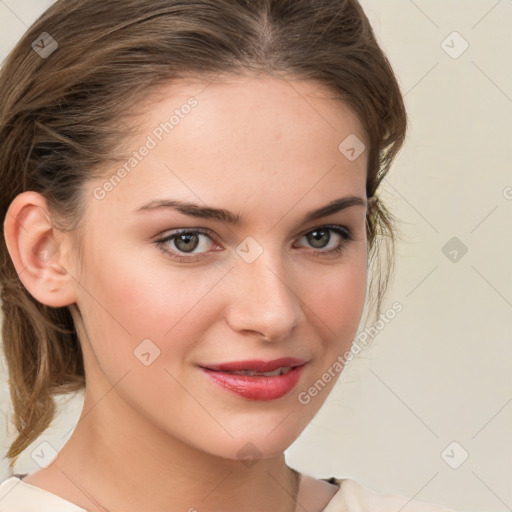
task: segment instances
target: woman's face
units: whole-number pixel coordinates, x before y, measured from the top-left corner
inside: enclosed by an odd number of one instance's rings
[[[134,159],[108,170],[106,177],[87,183],[88,203],[81,265],[73,267],[80,284],[75,289],[84,329],[79,328],[84,352],[89,400],[100,403],[105,393],[115,393],[120,405],[117,412],[137,418],[148,428],[206,452],[231,459],[242,457],[240,449],[255,451],[250,456],[268,457],[284,451],[300,434],[322,405],[339,375],[340,362],[356,334],[365,301],[367,269],[366,210],[366,151],[362,151],[363,130],[354,114],[339,100],[327,99],[328,93],[313,83],[247,77],[209,84],[176,84],[161,90],[166,94],[146,111],[138,138],[130,146]],[[248,360],[272,361],[287,356],[305,361],[302,368],[293,370],[297,383],[288,377],[225,377],[238,392],[218,384],[203,367]],[[349,195],[361,200],[312,219],[307,215]],[[191,203],[188,215],[168,205],[172,202]],[[316,392],[309,389],[320,379]],[[132,421],[122,427],[129,431]]]

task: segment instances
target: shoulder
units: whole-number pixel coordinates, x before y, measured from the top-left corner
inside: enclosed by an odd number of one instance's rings
[[[1,506],[0,511],[4,509],[7,496],[14,490],[21,481],[21,480],[17,474],[16,476],[12,476],[0,482],[0,502]]]
[[[30,497],[25,496],[22,488],[23,482],[18,476],[12,476],[0,482],[0,510],[3,512],[14,512],[20,510],[28,510],[26,507],[30,505]],[[32,500],[31,506],[38,502]]]
[[[0,512],[34,512],[35,509],[39,512],[86,512],[85,510],[45,490],[25,482],[20,477],[25,475],[14,475],[0,482]]]
[[[324,510],[324,512],[395,512],[399,510],[402,512],[455,512],[438,505],[425,503],[402,495],[377,492],[370,489],[359,482],[350,478],[340,479],[332,478],[331,481],[338,483],[340,486],[339,490],[329,504]]]

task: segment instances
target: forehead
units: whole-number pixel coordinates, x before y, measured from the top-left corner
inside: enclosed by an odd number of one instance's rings
[[[171,122],[176,129],[184,118],[190,118],[187,125],[193,125],[198,137],[202,135],[211,139],[216,133],[224,137],[226,131],[232,131],[236,126],[236,133],[241,137],[257,134],[259,139],[254,139],[253,143],[269,141],[264,137],[265,131],[271,139],[277,132],[311,136],[316,132],[325,132],[329,129],[341,135],[347,132],[357,134],[362,140],[366,138],[361,124],[356,114],[341,98],[340,93],[336,94],[324,85],[317,82],[283,77],[242,75],[244,76],[226,76],[208,81],[198,82],[182,79],[171,84],[162,86],[153,91],[147,96],[143,109],[143,118],[140,125],[145,133],[171,117],[174,111],[179,118]],[[193,109],[187,109],[187,103],[193,97],[197,104]],[[295,123],[289,124],[292,119]]]
[[[340,143],[355,136],[361,143],[365,139],[362,127],[357,117],[347,105],[322,86],[313,82],[266,77],[236,77],[210,82],[179,81],[159,88],[145,99],[134,138],[130,140],[131,162],[127,159],[123,178],[108,195],[109,202],[114,201],[119,209],[134,209],[149,200],[164,197],[214,204],[228,202],[245,210],[249,204],[262,207],[265,200],[285,205],[307,195],[310,200],[304,207],[338,197],[344,193],[364,193],[366,177],[366,155],[364,151],[356,160],[349,160],[340,149]],[[119,167],[110,169],[114,175]]]

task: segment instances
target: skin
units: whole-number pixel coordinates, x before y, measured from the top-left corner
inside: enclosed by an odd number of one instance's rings
[[[358,328],[365,300],[367,272],[366,207],[366,152],[351,162],[337,148],[350,133],[364,141],[364,133],[354,112],[316,83],[261,77],[234,77],[209,84],[176,83],[161,90],[143,116],[139,134],[130,143],[135,151],[143,145],[149,133],[193,94],[199,103],[103,200],[95,199],[94,192],[106,179],[91,180],[86,186],[87,201],[82,255],[79,259],[71,234],[53,229],[44,198],[34,192],[24,192],[13,201],[5,222],[6,243],[23,284],[38,301],[56,307],[70,305],[84,353],[87,383],[83,411],[75,430],[52,464],[24,478],[26,482],[44,488],[88,510],[139,511],[189,510],[237,512],[304,510],[291,499],[297,481],[283,453],[299,436],[324,403],[339,373],[307,404],[299,403],[297,394],[306,390],[349,348]],[[297,387],[283,398],[262,402],[244,399],[211,383],[196,365],[250,359],[270,360],[285,356],[301,357],[309,361]],[[154,199],[179,199],[229,210],[244,217],[239,227],[221,221],[189,217],[170,209],[140,212],[134,210]],[[194,256],[204,256],[189,264],[172,259],[155,241],[182,227],[211,229],[212,238],[199,236]],[[308,511],[321,510],[339,488],[304,475],[298,502],[308,504]],[[365,202],[308,223],[302,222],[305,213],[346,195],[360,196]],[[148,337],[160,349],[160,355],[147,367],[134,356],[134,350]],[[264,251],[251,264],[242,259],[235,250],[250,235]],[[327,224],[346,226],[354,239],[346,242],[334,231],[327,231],[315,247],[311,232]],[[261,458],[248,468],[236,454],[249,442],[257,447]],[[166,250],[187,257],[182,246],[168,240]],[[344,242],[342,254],[321,253]],[[46,248],[51,257],[39,258],[37,252]],[[109,178],[118,167],[105,170]]]

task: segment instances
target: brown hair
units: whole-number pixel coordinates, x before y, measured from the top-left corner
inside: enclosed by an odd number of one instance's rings
[[[55,219],[62,218],[70,231],[78,230],[86,199],[81,192],[83,184],[108,164],[121,161],[120,144],[132,133],[124,121],[134,113],[151,90],[184,76],[211,80],[221,74],[263,73],[315,81],[325,86],[354,110],[365,129],[368,155],[366,197],[373,198],[405,138],[407,119],[400,89],[389,62],[379,46],[364,11],[356,0],[186,0],[58,0],[30,27],[7,58],[0,73],[0,219],[4,219],[11,201],[21,192],[31,190],[43,194]],[[21,284],[2,237],[0,243],[0,278],[3,318],[2,333],[17,435],[8,452],[12,469],[20,453],[50,425],[56,411],[53,395],[80,390],[85,384],[82,355],[69,307],[51,308],[36,301]],[[369,259],[373,273],[369,290],[370,304],[376,304],[376,319],[394,266],[394,247],[397,231],[396,220],[381,201],[375,199],[367,216]],[[43,55],[38,49],[49,52],[51,40],[44,33],[49,34],[59,45],[52,54]],[[44,39],[34,50],[32,44]]]

